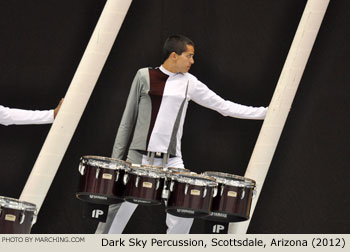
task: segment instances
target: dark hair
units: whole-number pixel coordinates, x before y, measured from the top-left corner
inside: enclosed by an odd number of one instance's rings
[[[179,55],[180,55],[187,50],[187,45],[190,45],[194,47],[194,43],[187,37],[179,34],[175,35],[172,35],[167,38],[164,44],[163,49],[163,61],[165,61],[169,56],[172,52],[174,52]]]

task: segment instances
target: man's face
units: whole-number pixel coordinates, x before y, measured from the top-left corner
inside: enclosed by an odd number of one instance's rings
[[[175,63],[177,72],[185,73],[188,72],[192,64],[194,64],[194,47],[190,45],[187,45],[187,50],[180,55],[177,55],[177,57]]]

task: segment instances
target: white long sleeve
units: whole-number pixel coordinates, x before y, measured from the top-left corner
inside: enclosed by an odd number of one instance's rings
[[[5,107],[0,105],[0,124],[5,125],[18,124],[16,125],[31,124],[48,124],[53,122],[54,118],[54,110],[41,110],[43,111],[35,110],[36,111],[30,110],[16,109]]]
[[[212,91],[204,84],[198,80],[193,83],[195,83],[194,88],[190,94],[193,101],[203,106],[216,111],[225,116],[227,116],[244,119],[264,119],[267,112],[267,108],[263,107],[257,107],[247,106],[235,103],[224,99],[219,96]]]

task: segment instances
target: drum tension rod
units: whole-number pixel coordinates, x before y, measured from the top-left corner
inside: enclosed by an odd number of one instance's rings
[[[242,190],[241,198],[242,200],[245,196],[245,191],[243,187]]]
[[[187,183],[186,182],[185,191],[185,195],[187,195],[188,189],[189,184]]]
[[[119,170],[116,171],[116,176],[115,181],[116,183],[119,179]]]
[[[203,192],[203,196],[202,196],[204,199],[207,193],[207,187],[205,187]]]
[[[138,185],[140,177],[138,175],[136,178],[135,185],[136,189],[138,186]]]
[[[26,211],[22,210],[20,221],[20,224],[24,224],[23,223],[25,219],[25,212]]]

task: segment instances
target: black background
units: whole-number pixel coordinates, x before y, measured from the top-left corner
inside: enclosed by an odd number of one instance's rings
[[[252,0],[248,1],[228,0],[146,0],[134,0],[131,6],[111,52],[38,216],[38,220],[31,233],[94,233],[97,222],[81,217],[83,204],[75,198],[79,177],[78,168],[79,158],[87,154],[110,156],[115,136],[134,74],[139,68],[149,66],[154,67],[161,65],[161,48],[166,36],[175,33],[181,33],[190,37],[196,44],[195,64],[190,71],[223,98],[243,104],[257,106],[268,106],[306,3],[306,0]],[[349,167],[347,160],[349,133],[349,84],[350,76],[348,68],[350,55],[349,42],[350,0],[335,0],[330,3],[301,82],[274,157],[249,228],[247,233],[350,233]],[[0,2],[0,105],[29,109],[53,109],[66,92],[105,3],[103,0],[14,0]],[[224,117],[215,112],[191,103],[188,110],[183,137],[182,150],[186,168],[199,172],[213,169],[243,176],[261,127],[262,121],[242,120]],[[0,126],[0,195],[15,198],[19,197],[51,125],[29,125],[25,126]],[[139,207],[126,228],[125,233],[164,233],[166,229],[164,207]],[[191,233],[202,233],[204,224],[202,220],[196,220]]]

